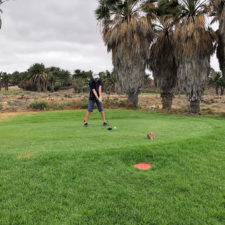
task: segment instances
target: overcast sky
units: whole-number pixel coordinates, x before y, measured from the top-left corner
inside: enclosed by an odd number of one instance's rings
[[[98,3],[98,0],[11,0],[0,6],[4,13],[1,15],[2,21],[2,28],[0,31],[0,71],[12,72],[16,71],[26,71],[34,62],[43,63],[47,66],[57,66],[72,71],[76,69],[91,70],[98,72],[106,70],[112,70],[111,55],[107,52],[101,37],[100,28],[97,23],[94,13]],[[214,55],[211,63],[214,69],[219,70],[218,61]]]

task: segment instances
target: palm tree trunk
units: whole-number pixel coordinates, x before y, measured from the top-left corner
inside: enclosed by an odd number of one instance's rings
[[[44,82],[43,87],[44,90],[42,91],[47,92],[48,86],[47,82],[46,81],[42,81]]]
[[[37,85],[37,91],[40,92],[41,92],[42,88],[41,90],[41,82],[39,77],[38,76]]]
[[[219,40],[217,52],[217,56],[219,60],[220,66],[220,68],[222,72],[224,81],[225,81],[225,6],[223,6],[223,10],[221,14],[221,16],[219,22]]]
[[[128,96],[128,102],[131,103],[133,103],[131,104],[135,107],[133,108],[138,108],[138,93],[129,93]]]
[[[225,6],[223,6],[223,10],[220,23],[220,29],[222,37],[223,43],[223,59],[222,68],[221,68],[223,76],[224,81],[225,83]]]
[[[219,95],[219,88],[220,87],[216,86],[216,95]]]
[[[8,91],[8,83],[5,83],[5,90]]]
[[[40,92],[41,92],[41,88],[39,84],[37,86],[37,91]]]
[[[163,92],[161,93],[162,105],[163,109],[169,109],[167,110],[171,109],[173,98],[173,94],[171,93],[167,93]]]
[[[51,92],[54,92],[54,84],[52,82],[51,87]]]
[[[200,111],[200,101],[198,100],[194,100],[196,101],[190,101],[190,112],[195,113],[201,112]]]
[[[225,95],[224,94],[224,87],[221,87],[221,96]]]
[[[225,83],[225,65],[224,65],[222,69],[223,79]],[[224,50],[224,56],[225,54],[225,48]],[[225,62],[223,63],[225,64]]]

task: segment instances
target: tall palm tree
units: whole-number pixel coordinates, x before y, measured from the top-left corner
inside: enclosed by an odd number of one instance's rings
[[[220,68],[222,72],[224,81],[225,81],[225,0],[211,0],[211,5],[213,9],[213,13],[211,14],[215,17],[214,18],[212,22],[219,21],[219,28],[217,32],[218,36],[218,43],[217,52],[217,56],[219,60]]]
[[[1,73],[1,82],[3,86],[4,86],[6,91],[10,90],[9,89],[10,79],[10,74],[7,74],[6,72],[2,72],[4,73]]]
[[[36,86],[38,92],[45,92],[47,91],[48,83],[48,76],[46,72],[45,71],[45,66],[42,64],[37,63],[33,65],[28,69],[29,76],[29,80],[33,86]]]
[[[144,79],[146,66],[149,55],[149,48],[154,36],[151,20],[144,15],[142,11],[142,0],[99,0],[99,5],[95,12],[98,20],[101,24],[103,38],[109,52],[112,51],[112,60],[116,76],[123,90],[128,96],[128,101],[132,103],[136,108],[138,105],[138,95]]]
[[[157,38],[153,45],[151,46],[150,53],[149,67],[153,72],[154,81],[156,86],[160,89],[163,109],[171,109],[173,97],[173,89],[177,83],[177,65],[176,65],[174,49],[172,38],[173,36],[173,30],[172,28],[175,21],[177,8],[178,4],[177,0],[159,0],[156,8],[152,7],[153,6],[148,7],[150,1],[146,2],[145,10],[148,12],[152,12],[152,9],[156,14],[158,19],[157,24],[158,24],[158,28],[156,32],[157,34]]]
[[[3,12],[0,7],[0,28],[1,30],[2,23],[1,16],[2,11]],[[0,0],[0,6],[5,2],[9,0]]]
[[[0,28],[1,30],[2,23],[1,16],[2,10],[0,8]],[[0,0],[0,7],[1,5],[3,2],[4,1]]]
[[[48,75],[47,80],[48,78],[48,82],[50,86],[51,92],[54,92],[56,80],[56,77],[52,74],[54,73],[49,72]]]
[[[3,72],[0,72],[0,91],[1,91],[3,84],[2,80],[3,74]]]
[[[206,83],[208,75],[210,72],[210,57],[214,51],[213,43],[214,39],[214,33],[210,28],[206,28],[205,16],[209,13],[210,10],[206,0],[179,0],[180,9],[179,16],[179,21],[176,25],[175,31],[173,37],[174,42],[175,46],[175,53],[178,69],[177,73],[178,79],[178,83],[181,90],[185,92],[190,103],[190,112],[200,112],[200,102],[204,86]]]

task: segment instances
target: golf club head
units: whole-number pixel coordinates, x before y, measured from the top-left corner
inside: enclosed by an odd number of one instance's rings
[[[106,129],[108,130],[112,130],[112,128],[110,127],[108,128]]]

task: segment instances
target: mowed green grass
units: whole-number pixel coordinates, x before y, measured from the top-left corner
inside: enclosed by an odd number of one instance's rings
[[[225,118],[206,118],[156,114],[147,112],[120,110],[111,110],[106,113],[111,126],[117,126],[117,130],[108,131],[102,125],[99,113],[95,111],[91,116],[88,129],[83,127],[83,119],[85,111],[48,112],[19,116],[7,121],[0,122],[0,224],[6,225],[35,224],[39,225],[44,224],[70,225],[81,224],[95,225],[124,224],[130,225],[135,224],[161,225],[168,224],[174,225],[191,224],[196,225],[207,224],[212,225],[225,224]],[[152,170],[142,171],[134,168],[134,164],[143,162],[152,164]],[[157,138],[153,141],[149,141],[146,137],[148,131],[153,131]]]

